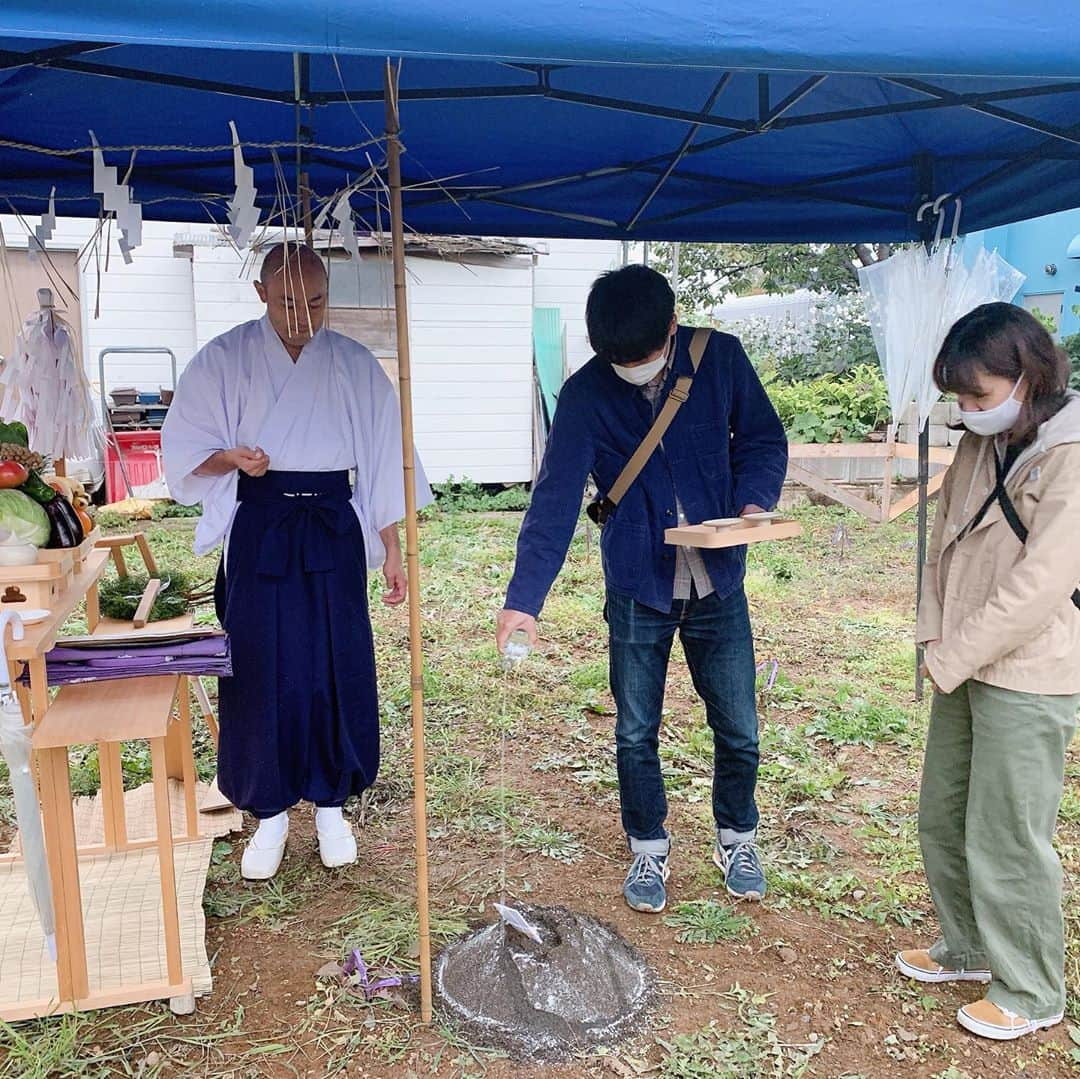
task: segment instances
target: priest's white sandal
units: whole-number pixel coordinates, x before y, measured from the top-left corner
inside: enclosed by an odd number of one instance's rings
[[[324,866],[328,868],[336,868],[352,864],[357,860],[357,842],[350,824],[345,820],[340,808],[334,807],[319,807],[316,812],[316,828],[320,857]]]
[[[281,865],[285,850],[288,831],[288,819],[286,814],[280,814],[284,821],[276,817],[263,821],[245,847],[241,863],[241,875],[245,880],[265,880],[273,878]]]

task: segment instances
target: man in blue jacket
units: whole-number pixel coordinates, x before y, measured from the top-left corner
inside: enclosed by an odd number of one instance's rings
[[[787,448],[783,427],[737,338],[712,333],[690,391],[661,442],[602,529],[601,541],[610,647],[610,680],[617,707],[616,740],[622,823],[633,855],[623,894],[634,910],[658,912],[665,908],[670,838],[665,828],[667,806],[658,749],[667,667],[676,631],[714,735],[713,811],[716,827],[715,859],[731,896],[761,900],[767,888],[756,844],[758,746],[753,639],[744,587],[745,547],[708,550],[666,546],[663,532],[678,523],[737,516],[776,506],[786,472]],[[603,275],[592,286],[585,314],[594,357],[562,388],[543,463],[518,540],[516,566],[496,631],[500,651],[515,630],[523,629],[535,644],[540,610],[564,561],[576,527],[588,475],[605,495],[649,430],[677,378],[694,373],[688,346],[695,330],[676,325],[674,294],[664,277],[645,266],[633,265]]]

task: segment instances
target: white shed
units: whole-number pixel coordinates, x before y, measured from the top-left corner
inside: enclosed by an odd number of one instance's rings
[[[532,332],[534,307],[557,307],[563,321],[568,370],[575,370],[591,356],[585,332],[584,309],[588,288],[598,274],[619,264],[619,243],[552,240],[515,243],[459,238],[436,241],[412,240],[407,262],[417,444],[432,481],[441,482],[453,477],[484,483],[528,482],[533,476],[533,391]],[[51,278],[44,263],[27,258],[26,226],[14,217],[0,217],[7,252],[0,266],[0,356],[11,348],[16,325],[35,306],[35,289],[52,284],[57,301],[79,333],[89,376],[98,387],[100,351],[112,347],[172,349],[180,371],[199,347],[227,329],[263,313],[250,279],[252,270],[214,227],[148,222],[131,266],[123,263],[115,244],[93,243],[97,222],[61,218],[47,249],[56,270],[78,295],[77,301]],[[360,268],[335,258],[331,265],[331,326],[368,344],[392,373],[396,362],[391,287],[386,263],[373,247]],[[129,384],[150,391],[169,384],[169,359],[155,355],[119,354],[107,359],[105,389]]]

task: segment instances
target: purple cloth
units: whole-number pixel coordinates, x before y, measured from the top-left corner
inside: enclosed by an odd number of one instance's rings
[[[232,671],[228,636],[208,637],[167,642],[157,641],[140,644],[135,640],[109,645],[57,645],[45,657],[49,685],[61,685],[81,682],[174,674],[179,675],[229,677]],[[24,672],[20,680],[28,682],[28,672]]]

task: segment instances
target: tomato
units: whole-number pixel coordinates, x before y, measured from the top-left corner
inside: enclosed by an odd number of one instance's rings
[[[17,488],[22,486],[29,478],[29,471],[16,461],[5,460],[0,462],[0,489]]]
[[[77,509],[76,512],[83,529],[84,537],[89,536],[95,527],[95,523],[88,513],[81,509]]]

